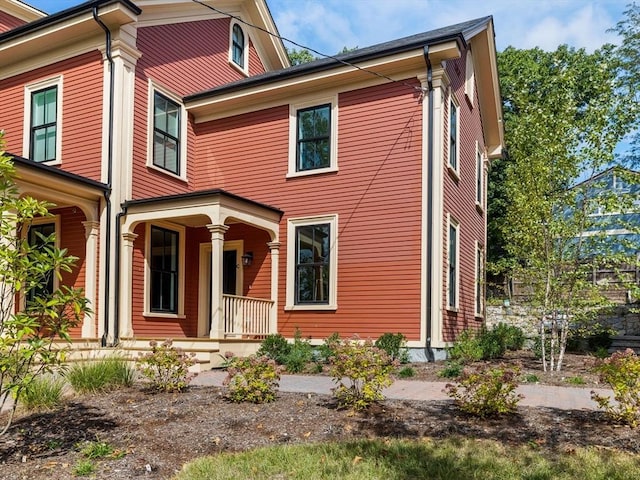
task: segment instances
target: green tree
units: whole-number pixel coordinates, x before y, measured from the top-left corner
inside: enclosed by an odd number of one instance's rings
[[[498,223],[506,254],[503,265],[518,279],[525,281],[531,294],[531,304],[539,319],[543,346],[550,345],[543,352],[543,369],[560,370],[570,329],[579,323],[592,320],[598,306],[606,302],[597,286],[591,282],[590,272],[604,264],[614,266],[628,259],[613,249],[604,232],[608,226],[592,215],[594,204],[604,199],[592,196],[590,179],[612,163],[614,148],[630,127],[631,113],[624,92],[619,83],[619,65],[613,57],[613,46],[606,45],[593,53],[562,46],[550,53],[540,49],[518,50],[510,47],[499,54],[498,63],[501,80],[508,161],[502,164],[503,214]],[[631,199],[612,196],[606,199],[610,211],[631,207]],[[578,179],[588,180],[577,184]]]
[[[23,392],[35,378],[46,372],[51,372],[65,360],[65,349],[57,347],[56,340],[70,341],[69,330],[80,322],[85,313],[89,311],[86,299],[80,290],[64,287],[53,289],[47,288],[53,276],[61,277],[62,272],[70,272],[77,258],[68,255],[66,250],[55,247],[55,234],[45,236],[39,232],[37,242],[30,241],[27,234],[34,219],[49,215],[50,204],[27,196],[21,197],[15,183],[16,170],[10,158],[5,154],[3,136],[0,131],[0,344],[0,410],[14,398],[13,406],[0,435],[6,432],[11,424],[15,410]]]
[[[294,66],[310,62],[316,60],[312,53],[307,49],[303,48],[299,49],[291,48],[292,49],[287,48],[287,53],[291,65]]]

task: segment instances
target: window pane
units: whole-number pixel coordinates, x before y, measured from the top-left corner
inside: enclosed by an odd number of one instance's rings
[[[55,87],[45,91],[45,123],[56,123],[56,111],[57,91],[57,87]]]
[[[151,276],[151,287],[150,296],[151,310],[173,313],[177,313],[178,283],[178,236],[177,232],[173,232],[162,228],[152,227],[151,232],[151,256],[150,260]]]
[[[322,105],[324,106],[315,107],[298,111],[297,119],[298,123],[297,133],[298,137],[297,146],[297,171],[302,171],[320,168],[326,168],[330,166],[330,105]]]
[[[302,226],[296,228],[296,303],[329,303],[330,255],[330,225],[326,224]]]
[[[45,129],[46,133],[46,147],[45,160],[47,161],[55,159],[56,145],[56,125]]]
[[[31,158],[35,161],[46,161],[46,129],[39,129],[33,133]]]
[[[243,32],[240,26],[236,24],[233,26],[232,37],[232,61],[241,67],[244,67],[244,53],[245,41]]]
[[[449,293],[449,306],[455,307],[457,303],[457,229],[455,226],[451,225],[449,229],[449,277],[448,279],[449,283],[448,287]]]
[[[45,123],[45,93],[42,91],[32,94],[32,126],[37,126],[41,125]]]

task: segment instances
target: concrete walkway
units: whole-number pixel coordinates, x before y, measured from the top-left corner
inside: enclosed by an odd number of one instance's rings
[[[517,393],[524,395],[518,405],[554,408],[565,410],[581,409],[596,410],[598,406],[591,399],[591,391],[594,390],[601,394],[607,394],[612,396],[612,391],[605,389],[598,389],[528,384],[518,386]],[[392,399],[398,399],[432,401],[450,400],[443,390],[447,382],[432,382],[413,380],[396,380],[391,387],[384,390],[385,397]],[[315,376],[303,375],[282,375],[279,387],[279,391],[324,394],[331,395],[331,388],[335,386],[330,377],[319,375]],[[207,386],[221,386],[227,373],[217,370],[212,370],[199,373],[191,382],[192,385]]]

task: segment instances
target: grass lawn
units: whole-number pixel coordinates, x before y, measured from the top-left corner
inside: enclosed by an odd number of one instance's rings
[[[189,480],[250,479],[293,480],[340,479],[344,480],[367,479],[404,480],[430,478],[441,480],[463,480],[472,479],[495,480],[501,479],[554,480],[633,480],[640,479],[640,457],[607,449],[579,448],[569,451],[555,452],[535,446],[507,446],[495,441],[457,439],[435,440],[426,438],[421,441],[380,440],[270,447],[237,454],[223,454],[199,459],[187,464],[175,480]]]

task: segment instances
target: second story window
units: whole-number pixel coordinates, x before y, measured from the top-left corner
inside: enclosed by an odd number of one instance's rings
[[[297,135],[296,172],[330,167],[331,158],[331,147],[330,143],[331,133],[331,104],[317,106],[298,110],[297,115]]]
[[[39,162],[46,162],[56,160],[58,127],[57,123],[58,115],[58,87],[56,85],[31,92],[31,110],[29,158],[34,161]]]
[[[232,28],[231,57],[232,61],[239,67],[244,70],[245,68],[245,40],[244,33],[242,29],[239,24],[234,24]]]
[[[459,139],[459,109],[452,96],[450,101],[449,108],[449,167],[458,173]]]
[[[178,175],[180,174],[180,143],[181,121],[180,117],[181,107],[175,102],[160,93],[154,92],[153,139],[153,165]]]

